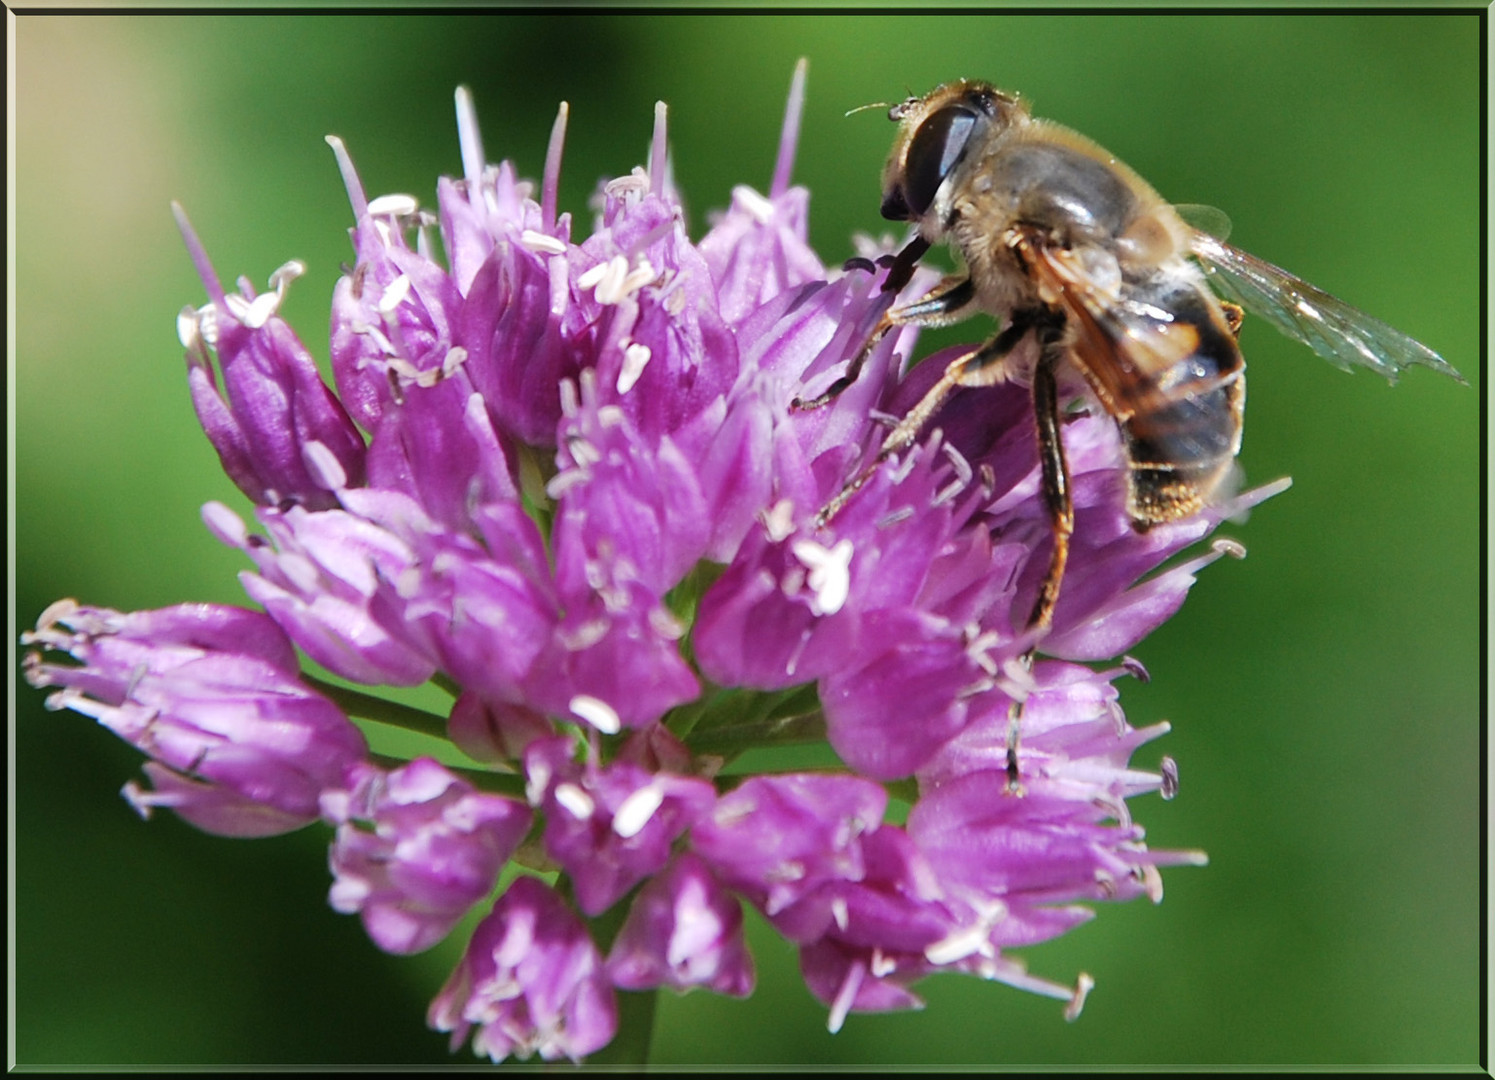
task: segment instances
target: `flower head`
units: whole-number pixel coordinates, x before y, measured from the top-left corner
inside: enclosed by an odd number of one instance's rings
[[[1148,849],[1126,800],[1176,786],[1176,771],[1133,768],[1132,752],[1167,729],[1128,726],[1115,683],[1142,668],[1120,657],[1175,611],[1203,565],[1234,546],[1157,568],[1275,487],[1140,534],[1129,526],[1121,494],[1123,456],[1115,424],[1097,407],[1064,422],[1077,525],[1062,592],[1046,637],[1026,628],[1051,542],[1026,389],[1015,383],[954,393],[916,444],[877,467],[827,524],[818,512],[878,456],[887,425],[922,397],[948,356],[904,370],[914,331],[890,334],[863,358],[861,376],[823,409],[799,409],[845,371],[895,297],[876,246],[829,274],[806,240],[807,193],[788,183],[804,83],[798,70],[770,193],[741,188],[699,244],[689,239],[666,161],[665,108],[657,109],[650,162],[602,186],[596,229],[579,243],[555,204],[567,110],[558,116],[539,189],[485,158],[470,97],[457,94],[463,176],[439,180],[433,212],[408,195],[369,196],[342,141],[329,138],[351,204],[353,260],[332,297],[332,392],[276,310],[293,272],[278,272],[271,293],[224,292],[184,214],[178,218],[209,299],[181,316],[193,402],[228,474],[253,502],[256,530],[218,502],[203,508],[209,531],[248,558],[242,585],[264,612],[201,605],[130,614],[60,603],[26,636],[32,684],[60,687],[48,701],[93,716],[147,753],[154,792],[128,791],[137,806],[167,805],[208,831],[255,836],[323,820],[333,826],[331,905],[360,916],[378,947],[403,954],[434,945],[517,867],[430,1010],[429,1023],[488,1057],[582,1058],[608,1043],[618,1026],[615,988],[751,992],[742,905],[753,904],[794,948],[835,1029],[850,1012],[914,1007],[914,981],[943,971],[971,974],[1081,1004],[1090,978],[1066,986],[1032,975],[1006,951],[1050,938],[1093,916],[1087,903],[1161,895],[1160,867],[1203,857]],[[722,771],[747,748],[823,739],[840,755],[842,770],[741,775]],[[449,739],[450,759],[376,760],[350,714]],[[296,650],[348,684],[406,686],[433,680],[453,695],[448,716],[431,716],[302,672]]]
[[[320,796],[323,818],[338,828],[329,857],[335,880],[329,899],[335,911],[360,912],[371,939],[387,952],[402,953],[423,951],[444,937],[463,915],[492,891],[499,872],[529,828],[532,814],[516,800],[478,791],[430,758],[419,758],[389,773],[362,762],[348,769],[344,788],[327,788]]]

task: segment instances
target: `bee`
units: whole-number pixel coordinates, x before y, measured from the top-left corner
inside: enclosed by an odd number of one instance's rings
[[[1408,365],[1422,365],[1464,382],[1458,372],[1430,349],[1315,287],[1194,227],[1132,170],[1094,142],[1057,124],[1032,117],[1022,100],[983,82],[961,80],[891,106],[888,116],[900,125],[883,177],[882,215],[917,227],[914,237],[893,261],[884,290],[904,288],[920,258],[936,243],[949,245],[965,264],[915,302],[886,311],[843,376],[816,398],[794,402],[799,410],[820,407],[853,383],[878,341],[896,326],[945,326],[982,311],[1001,320],[995,334],[957,358],[885,439],[875,460],[822,509],[816,523],[827,523],[887,458],[911,444],[955,387],[986,387],[1014,378],[1031,382],[1044,501],[1054,539],[1050,560],[1026,624],[1035,639],[1049,629],[1067,560],[1075,516],[1061,431],[1060,372],[1075,370],[1120,431],[1125,461],[1125,510],[1138,532],[1190,515],[1213,501],[1232,472],[1242,437],[1246,369],[1238,344],[1243,307],[1340,367],[1366,366],[1392,380]]]

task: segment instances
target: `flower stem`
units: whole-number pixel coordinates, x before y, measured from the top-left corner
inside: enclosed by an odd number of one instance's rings
[[[445,740],[447,736],[447,721],[445,717],[327,682],[310,675],[303,675],[302,680],[335,703],[347,714]]]
[[[586,1059],[587,1065],[624,1065],[641,1067],[648,1065],[658,990],[643,992],[617,991],[618,1013],[618,1027],[616,1036],[608,1045]]]
[[[701,699],[673,710],[665,720],[671,731],[686,742],[693,752],[717,755],[730,759],[746,749],[820,741],[825,735],[824,715],[813,685],[807,684],[784,691],[768,693],[738,688],[720,689],[703,695]]]

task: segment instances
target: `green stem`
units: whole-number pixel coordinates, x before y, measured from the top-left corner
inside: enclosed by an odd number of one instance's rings
[[[774,717],[717,727],[698,732],[689,739],[688,744],[694,753],[719,755],[730,759],[748,749],[820,742],[825,738],[826,729],[823,711],[817,710],[799,715]]]
[[[442,768],[461,777],[479,790],[525,801],[526,797],[524,777],[512,772],[499,772],[458,766],[443,762]],[[410,759],[372,752],[368,756],[372,763],[387,771],[392,771],[409,764]]]
[[[321,680],[313,676],[303,674],[302,680],[337,704],[347,714],[445,740],[447,736],[447,718]]]
[[[641,1068],[648,1066],[653,1031],[655,1011],[659,990],[643,992],[617,991],[618,1015],[617,1034],[609,1045],[586,1059],[587,1065],[623,1065]]]

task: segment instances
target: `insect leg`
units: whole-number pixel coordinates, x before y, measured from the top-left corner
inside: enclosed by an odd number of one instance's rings
[[[895,327],[909,324],[924,326],[943,325],[963,317],[955,314],[974,299],[974,287],[966,275],[952,275],[945,278],[921,299],[911,304],[885,312],[856,356],[848,366],[844,374],[833,382],[825,392],[812,399],[794,399],[789,406],[794,411],[808,411],[822,407],[832,401],[857,380],[866,361],[884,336]]]
[[[1074,520],[1069,475],[1060,430],[1060,415],[1055,370],[1059,355],[1057,347],[1060,328],[1045,328],[1033,379],[1033,398],[1039,446],[1042,496],[1050,519],[1053,541],[1049,565],[1027,622],[1027,629],[1042,631],[1048,630],[1067,561]]]
[[[908,284],[920,258],[929,250],[931,244],[921,236],[916,235],[888,264],[889,273],[882,287],[883,292],[899,292]]]
[[[979,385],[994,381],[999,362],[1010,354],[1032,327],[1040,312],[1015,312],[1007,327],[977,348],[952,360],[938,381],[929,388],[921,399],[886,437],[875,459],[845,486],[817,515],[816,526],[825,525],[873,475],[881,464],[894,454],[913,443],[922,428],[943,403],[953,389],[961,385]]]
[[[1072,495],[1060,428],[1060,417],[1055,368],[1060,356],[1059,345],[1063,323],[1050,323],[1040,332],[1041,348],[1033,379],[1033,399],[1039,446],[1042,496],[1050,518],[1053,541],[1049,564],[1027,623],[1027,630],[1042,632],[1049,628],[1067,562],[1074,521]],[[1007,792],[1016,795],[1022,794],[1018,750],[1024,702],[1014,699],[1009,708],[1006,756]],[[1034,661],[1034,650],[1031,646],[1019,659],[1024,675],[1031,673]]]

